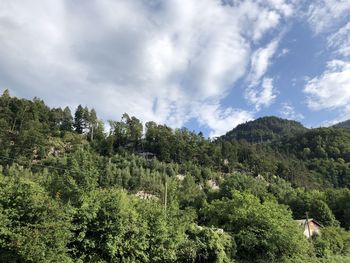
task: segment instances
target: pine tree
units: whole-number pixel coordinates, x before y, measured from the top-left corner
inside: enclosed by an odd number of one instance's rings
[[[80,104],[75,111],[74,122],[74,126],[75,130],[78,134],[82,134],[84,131],[85,124],[84,115],[84,109]]]
[[[73,119],[70,108],[68,107],[66,107],[63,111],[63,117],[61,125],[61,130],[66,131],[72,131],[73,123]]]

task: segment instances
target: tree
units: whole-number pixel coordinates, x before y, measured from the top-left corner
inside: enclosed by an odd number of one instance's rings
[[[89,193],[84,200],[74,219],[75,227],[75,238],[71,245],[73,253],[75,258],[87,262],[150,262],[149,253],[149,232],[146,219],[141,217],[139,213],[135,208],[137,201],[127,196],[127,194],[116,189],[111,188],[104,190],[99,189]]]
[[[234,240],[231,236],[220,229],[199,226],[193,224],[187,232],[190,240],[183,244],[186,246],[183,248],[184,252],[183,258],[181,258],[180,262],[188,263],[193,262],[203,263],[207,262],[220,263],[229,263],[234,262],[234,257],[236,250],[236,245]]]
[[[57,201],[50,198],[41,186],[27,179],[15,179],[11,176],[5,177],[0,174],[0,253],[2,262],[71,262],[68,252],[67,244],[70,238],[70,226],[69,215],[65,212],[70,212],[67,206],[64,212]]]
[[[130,140],[133,144],[133,149],[137,149],[139,143],[141,139],[143,130],[143,126],[139,119],[135,118],[137,117],[132,116],[130,120],[130,118],[127,118],[127,123],[130,134]]]
[[[237,259],[243,262],[280,262],[284,260],[288,260],[305,257],[308,253],[309,245],[297,225],[293,221],[290,213],[285,206],[280,205],[273,201],[267,201],[260,203],[259,199],[248,193],[241,193],[237,191],[233,191],[231,199],[227,199],[215,200],[202,211],[205,224],[221,227],[227,232],[232,233],[237,245]]]
[[[94,139],[94,135],[97,131],[98,120],[96,111],[93,108],[90,112],[87,110],[88,115],[87,118],[88,122],[87,120],[89,130],[89,134],[88,134],[90,138],[90,141],[93,141]]]
[[[73,127],[74,125],[75,130],[78,134],[82,134],[84,132],[85,124],[86,124],[85,119],[85,114],[86,116],[84,109],[80,104],[75,111],[74,122]]]
[[[65,132],[70,132],[72,131],[73,123],[73,119],[70,108],[69,110],[69,107],[65,107],[63,111],[63,116],[61,125],[60,129]]]
[[[97,159],[95,155],[87,151],[78,150],[73,153],[69,154],[66,160],[66,168],[60,173],[56,172],[52,174],[52,178],[49,187],[52,196],[59,194],[64,202],[69,202],[74,205],[79,205],[82,201],[85,195],[96,188],[100,177],[99,172],[96,166]]]
[[[339,228],[333,227],[323,227],[321,235],[317,235],[313,237],[313,242],[315,249],[316,254],[318,257],[327,258],[333,255],[342,254],[342,253],[344,249],[343,230]]]
[[[191,175],[186,175],[181,185],[178,193],[178,197],[180,205],[183,208],[189,207],[193,207],[198,209],[203,206],[205,199],[205,195],[203,191],[202,192],[199,186]]]

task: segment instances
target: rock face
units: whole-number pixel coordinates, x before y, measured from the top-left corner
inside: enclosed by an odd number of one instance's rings
[[[158,200],[160,199],[156,196],[150,193],[148,193],[144,191],[140,191],[136,193],[137,194],[135,195],[141,199],[146,200]]]
[[[220,188],[216,181],[212,180],[208,180],[207,183],[207,185],[210,189],[215,190],[219,190]]]

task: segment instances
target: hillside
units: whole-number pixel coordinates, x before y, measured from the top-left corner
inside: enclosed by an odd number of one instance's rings
[[[95,110],[79,105],[72,114],[69,108],[50,108],[41,99],[28,100],[12,97],[6,90],[0,98],[0,257],[2,262],[148,262],[152,263],[203,262],[330,262],[346,262],[350,248],[350,133],[345,130],[332,128],[306,129],[299,123],[272,117],[266,117],[238,126],[234,131],[240,139],[223,136],[213,141],[185,128],[175,129],[153,122],[143,123],[135,117],[124,114],[121,119],[110,122],[111,129],[107,134]],[[306,212],[323,225],[321,236],[314,236],[311,241],[306,238],[294,220],[304,218]]]
[[[348,121],[341,122],[337,124],[334,125],[334,127],[339,128],[350,129],[350,120],[346,120]]]
[[[270,117],[265,117],[261,118],[241,124],[232,130],[227,133],[221,138],[227,140],[234,140],[238,141],[243,139],[251,143],[268,142],[274,141],[286,136],[290,136],[295,134],[304,132],[307,130],[301,123],[291,120],[282,119],[277,117],[272,116]]]

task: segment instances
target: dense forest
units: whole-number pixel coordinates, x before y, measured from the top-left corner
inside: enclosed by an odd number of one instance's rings
[[[175,129],[153,122],[142,123],[138,118],[125,113],[120,120],[110,120],[108,133],[95,110],[79,105],[73,112],[68,108],[50,108],[40,99],[29,100],[12,97],[6,89],[0,98],[0,262],[228,262],[350,262],[350,130],[337,127],[308,129],[298,122],[272,117],[266,117],[240,125],[222,137],[211,139],[185,128]],[[305,218],[306,213],[322,225],[321,234],[306,238],[301,227],[294,220]]]

